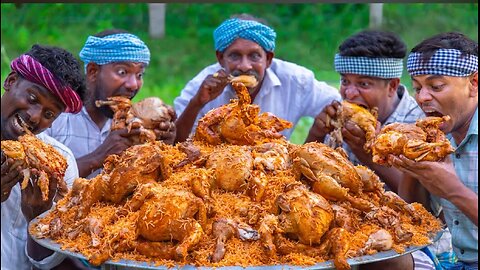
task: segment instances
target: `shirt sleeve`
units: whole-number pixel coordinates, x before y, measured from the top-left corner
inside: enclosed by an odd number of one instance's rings
[[[174,108],[176,112],[177,116],[180,116],[183,112],[192,98],[193,98],[199,89],[205,78],[210,74],[212,74],[222,67],[218,64],[214,64],[205,68],[199,73],[191,80],[189,81],[181,91],[180,95],[174,101]]]
[[[60,264],[66,257],[66,256],[60,253],[55,252],[51,255],[45,258],[40,261],[37,261],[30,257],[27,250],[27,245],[25,245],[25,253],[29,260],[32,265],[37,268],[42,269],[47,269],[45,270],[51,269],[56,266]]]
[[[317,116],[322,110],[334,100],[340,101],[341,97],[338,90],[334,87],[333,87],[322,81],[318,81],[314,76],[313,72],[309,72],[305,77],[303,84],[305,89],[303,91],[304,95],[301,101],[303,106],[299,107],[304,109],[303,115],[313,117]]]

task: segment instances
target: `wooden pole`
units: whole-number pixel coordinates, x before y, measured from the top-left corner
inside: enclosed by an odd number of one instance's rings
[[[166,4],[164,3],[150,3],[148,4],[149,10],[149,34],[151,38],[163,38],[165,34],[165,16]]]
[[[382,24],[383,14],[383,3],[373,3],[368,5],[370,5],[370,9],[369,28],[372,29],[377,29],[381,28]]]

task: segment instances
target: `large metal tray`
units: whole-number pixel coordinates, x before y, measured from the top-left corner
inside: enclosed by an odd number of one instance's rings
[[[157,266],[153,263],[128,260],[123,260],[115,261],[109,260],[104,263],[110,265],[122,266],[131,269],[153,269],[157,270],[178,269],[186,270],[201,269],[205,270],[210,269],[229,269],[265,270],[304,269],[334,269],[333,261],[318,263],[312,266],[277,265],[254,266],[246,267],[236,266],[214,267],[198,267],[189,265],[170,268],[163,266]],[[392,250],[381,252],[372,255],[368,255],[347,259],[348,263],[352,266],[381,261],[401,256],[418,250],[426,246],[412,246],[406,248],[404,253],[400,254]],[[33,236],[34,241],[47,248],[65,255],[82,259],[87,259],[80,253],[78,253],[67,250],[63,250],[59,244],[47,238],[39,239]],[[443,230],[441,230],[433,237],[432,241],[435,242],[440,239],[441,235],[443,234]],[[30,225],[35,222],[46,214],[46,212],[35,219],[31,221]]]

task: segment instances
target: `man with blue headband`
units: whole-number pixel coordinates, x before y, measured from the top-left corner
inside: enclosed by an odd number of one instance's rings
[[[150,52],[145,43],[136,36],[123,30],[112,29],[104,31],[88,38],[80,53],[80,57],[85,66],[87,86],[87,93],[84,100],[84,105],[78,115],[68,114],[62,114],[47,132],[51,136],[62,142],[70,148],[76,157],[80,176],[90,178],[99,173],[105,159],[108,155],[118,154],[134,144],[130,138],[139,134],[138,128],[130,131],[126,129],[110,130],[113,115],[113,111],[107,106],[97,107],[94,101],[103,100],[115,96],[126,96],[132,99],[142,87],[144,72],[150,61]],[[162,123],[159,130],[155,130],[157,138],[167,143],[173,143],[175,136],[175,129],[174,122]],[[171,113],[174,120],[174,112],[172,107]]]
[[[253,103],[258,104],[262,112],[270,112],[295,124],[304,116],[315,116],[328,104],[333,100],[339,100],[340,96],[335,88],[316,80],[312,71],[298,65],[274,58],[275,41],[276,35],[274,30],[250,15],[243,14],[223,22],[214,32],[215,51],[218,62],[205,68],[188,83],[174,102],[174,106],[179,117],[176,123],[177,127],[177,136],[176,141],[185,141],[194,130],[198,120],[210,110],[229,103],[230,99],[235,98],[235,93],[228,83],[228,76],[254,75],[259,83],[256,87],[248,88]],[[293,130],[289,129],[282,132],[288,139]]]
[[[395,34],[390,32],[373,30],[366,30],[355,34],[346,39],[339,47],[339,51],[335,56],[334,62],[336,71],[341,75],[341,81],[340,92],[343,99],[369,109],[377,107],[379,126],[383,126],[394,122],[413,123],[418,119],[426,116],[411,95],[410,96],[405,86],[400,83],[403,69],[403,61],[407,51],[405,43]],[[386,184],[387,189],[397,192],[402,173],[396,168],[383,166],[373,163],[371,154],[364,149],[365,139],[365,134],[359,126],[352,122],[347,122],[342,131],[344,141],[342,147],[346,152],[350,160],[356,165],[364,165],[375,171]],[[340,107],[340,103],[336,101],[329,105],[317,116],[306,140],[323,142],[333,127],[326,124],[329,118],[334,118]],[[422,250],[414,253],[416,267],[412,264],[412,260],[405,262],[401,260],[387,262],[386,269],[434,269],[434,258],[429,258]],[[451,250],[447,233],[445,239],[447,248],[441,252]],[[376,265],[363,265],[362,269],[377,269]]]
[[[450,269],[478,269],[478,43],[460,33],[449,32],[437,35],[423,41],[412,49],[407,62],[407,69],[411,77],[416,100],[427,116],[450,116],[451,119],[440,126],[441,130],[446,133],[456,150],[442,162],[413,162],[402,156],[397,157],[391,156],[391,164],[407,175],[401,182],[400,188],[402,196],[410,200],[420,200],[422,193],[427,192],[442,205],[446,223],[452,235],[453,248],[458,258],[458,262],[445,268]]]
[[[348,37],[339,47],[339,51],[335,56],[334,62],[336,71],[340,74],[340,92],[342,99],[369,109],[378,108],[378,120],[382,126],[394,122],[413,123],[418,119],[425,116],[413,97],[410,96],[405,86],[400,83],[403,69],[403,60],[406,54],[406,44],[395,34],[390,32],[371,30],[365,30]],[[364,165],[375,171],[386,184],[390,190],[397,192],[400,172],[395,169],[385,167],[372,162],[372,155],[366,152],[363,146],[365,142],[365,134],[358,125],[348,121],[342,131],[344,142],[342,146],[346,151],[350,160],[356,165]],[[335,118],[340,105],[339,101],[334,101],[325,108],[315,119],[306,141],[324,141],[328,133],[332,131],[334,127],[326,124],[329,118]]]

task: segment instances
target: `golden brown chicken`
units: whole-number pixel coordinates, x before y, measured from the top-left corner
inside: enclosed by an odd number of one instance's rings
[[[29,180],[33,177],[36,177],[36,181],[41,190],[43,200],[47,200],[49,196],[49,187],[50,179],[55,179],[57,182],[57,199],[63,197],[68,191],[68,189],[64,179],[65,172],[67,168],[67,163],[65,158],[52,146],[40,140],[34,134],[26,134],[19,137],[18,141],[8,140],[1,141],[1,149],[7,157],[11,158],[20,164],[24,178],[21,184],[22,189],[26,188]],[[31,174],[31,169],[36,169],[37,176]]]
[[[227,145],[220,147],[210,154],[206,163],[206,168],[212,169],[214,173],[214,186],[224,190],[232,192],[246,190],[248,182],[251,176],[251,172],[253,168],[253,160],[250,149],[242,146],[230,145]]]
[[[313,245],[321,243],[322,236],[327,232],[334,218],[332,207],[326,199],[319,195],[309,191],[304,185],[298,184],[286,186],[286,191],[277,197],[276,204],[278,215],[266,215],[262,221],[259,230],[264,245],[271,256],[275,256],[276,248],[273,239],[273,235],[277,233],[284,234],[297,240],[302,244]]]
[[[378,116],[376,107],[370,110],[367,109],[361,106],[344,100],[342,101],[340,109],[337,112],[336,118],[332,119],[328,119],[326,124],[334,127],[334,129],[331,133],[329,139],[328,145],[334,148],[341,146],[343,142],[343,138],[341,130],[344,126],[347,121],[351,121],[355,123],[365,132],[365,136],[366,142],[364,148],[369,152],[371,144],[375,138],[376,129]]]
[[[104,172],[89,180],[81,178],[76,179],[72,187],[74,196],[71,201],[80,204],[78,217],[83,217],[88,214],[93,203],[100,201],[107,201],[115,203],[119,203],[129,195],[133,193],[136,187],[141,184],[155,182],[162,179],[162,172],[164,170],[162,151],[160,147],[160,143],[155,142],[153,143],[147,143],[139,145],[135,145],[127,149],[120,155],[111,155],[104,161]]]
[[[403,155],[408,158],[417,161],[437,161],[441,160],[446,156],[454,151],[453,148],[443,132],[439,128],[440,124],[449,119],[448,115],[442,118],[438,117],[429,117],[417,120],[416,124],[400,123],[394,123],[384,126],[372,145],[372,160],[376,163],[383,165],[388,165],[388,155]]]
[[[158,129],[159,125],[164,122],[170,122],[173,109],[157,97],[148,97],[136,103],[132,103],[128,97],[120,96],[107,97],[107,101],[97,100],[95,105],[99,107],[108,105],[113,110],[114,114],[112,121],[111,130],[114,130],[126,128],[130,131],[132,129],[138,128],[140,132],[139,136],[132,138],[135,144],[155,141],[156,137],[154,129]]]
[[[154,242],[175,240],[180,243],[176,248],[176,259],[184,259],[189,251],[199,242],[204,233],[202,226],[205,227],[206,223],[206,209],[203,201],[187,191],[181,190],[175,190],[162,187],[154,183],[150,183],[141,186],[127,206],[133,211],[139,210],[140,212],[137,224],[138,234],[147,240]]]
[[[259,106],[251,103],[251,99],[248,91],[243,82],[234,80],[231,85],[239,98],[231,100],[230,103],[209,111],[203,118],[199,120],[195,135],[195,139],[206,142],[213,145],[217,145],[226,142],[231,144],[244,145],[253,145],[278,139],[283,137],[279,132],[285,129],[292,127],[292,123],[268,113],[263,113],[259,115],[260,110]]]

